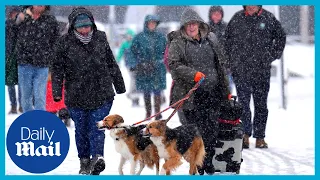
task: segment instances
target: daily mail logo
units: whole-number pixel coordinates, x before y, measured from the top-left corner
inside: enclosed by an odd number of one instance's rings
[[[63,122],[58,117],[51,113],[44,111],[37,110],[33,111],[27,112],[17,118],[11,125],[8,131],[6,144],[8,153],[13,162],[19,167],[24,170],[31,173],[45,173],[51,171],[59,166],[63,162],[69,151],[70,140],[68,130]],[[37,165],[41,164],[41,166]]]
[[[54,143],[51,141],[53,137],[55,130],[49,133],[45,128],[45,127],[41,128],[38,130],[31,130],[27,127],[21,127],[21,138],[22,142],[16,142],[15,144],[17,148],[17,152],[16,155],[19,156],[61,156],[60,149],[60,142],[56,142]],[[48,145],[49,146],[42,145],[38,147],[35,147],[35,145],[32,141],[47,141]],[[28,142],[25,141],[30,141]]]

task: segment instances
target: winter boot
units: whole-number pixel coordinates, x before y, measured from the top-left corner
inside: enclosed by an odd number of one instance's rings
[[[154,107],[155,113],[156,113],[160,112],[161,100],[161,96],[159,95],[155,95],[154,98]],[[155,119],[155,120],[159,120],[162,119],[162,115],[160,114],[156,116]]]
[[[15,106],[11,106],[11,109],[8,114],[17,114],[17,107]]]
[[[152,111],[151,104],[151,94],[144,94],[144,98],[146,113],[146,118],[150,117],[151,115],[151,109]]]
[[[256,146],[254,147],[259,148],[268,148],[268,144],[263,140],[265,139],[258,139],[257,137],[256,142]]]
[[[90,173],[90,159],[88,158],[81,158],[80,161],[80,169],[79,174],[84,175],[89,175]]]
[[[166,98],[164,94],[162,92],[161,95],[161,104],[165,104],[166,102]]]
[[[138,107],[139,105],[139,99],[137,98],[138,99],[133,99],[132,102],[132,107]]]
[[[97,155],[91,159],[91,175],[99,175],[105,168],[105,163],[104,159],[101,155]]]
[[[243,149],[249,149],[249,136],[245,134],[243,138]]]
[[[18,113],[23,113],[22,107],[20,106],[18,110],[20,112]]]

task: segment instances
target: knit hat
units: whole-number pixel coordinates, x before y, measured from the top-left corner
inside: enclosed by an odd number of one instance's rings
[[[85,14],[81,14],[77,16],[74,24],[74,27],[77,28],[88,26],[92,26],[93,24],[91,20],[88,15]]]

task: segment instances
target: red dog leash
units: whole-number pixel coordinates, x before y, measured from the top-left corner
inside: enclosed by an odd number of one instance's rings
[[[177,110],[181,108],[185,100],[189,99],[189,98],[194,91],[200,86],[204,79],[205,78],[201,78],[200,81],[198,81],[192,89],[190,89],[186,96],[170,106],[163,110],[141,121],[134,123],[132,126],[139,124],[146,121],[150,120],[154,117],[155,117],[160,114],[170,109],[171,108],[173,108],[175,109],[166,121],[169,121],[172,117],[177,111]],[[177,108],[174,108],[175,106]]]

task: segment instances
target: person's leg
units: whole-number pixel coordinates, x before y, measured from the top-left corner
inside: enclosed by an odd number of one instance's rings
[[[48,68],[35,68],[35,76],[33,80],[34,92],[34,106],[36,110],[46,110],[46,90],[48,75]]]
[[[21,102],[21,88],[19,84],[18,87],[18,96],[19,108],[19,112],[22,113],[23,113]]]
[[[139,95],[136,88],[136,73],[132,71],[128,70],[129,72],[130,79],[130,83],[128,95],[128,98],[132,100],[132,106],[134,107],[139,106]]]
[[[21,105],[24,113],[25,112],[33,110],[33,82],[34,70],[32,66],[30,65],[19,65],[18,68],[18,82],[20,87],[21,93]]]
[[[253,91],[254,109],[253,130],[253,137],[257,139],[256,146],[257,147],[263,148],[267,148],[267,143],[264,142],[266,126],[268,117],[268,110],[267,105],[268,95],[270,87],[270,72],[260,72],[258,77],[259,77],[253,84]]]
[[[241,105],[243,109],[243,113],[240,119],[241,119],[242,122],[244,127],[244,131],[246,135],[250,137],[252,134],[252,118],[250,106],[250,102],[251,98],[252,90],[250,82],[242,80],[240,82],[239,80],[237,81],[235,77],[235,83],[238,99],[238,100]]]
[[[9,99],[11,103],[11,109],[9,113],[10,114],[16,114],[17,112],[17,107],[16,94],[15,85],[10,85],[12,86],[7,86],[8,89]]]
[[[78,152],[78,157],[80,160],[80,169],[79,174],[90,174],[90,150],[89,129],[89,118],[88,114],[85,110],[78,108],[74,108],[68,107],[69,112],[72,120],[74,121],[75,127],[75,135],[76,145]]]
[[[107,102],[102,106],[97,109],[89,111],[89,115],[90,119],[89,124],[90,147],[90,153],[92,157],[91,164],[91,174],[95,175],[99,175],[105,168],[105,163],[103,158],[104,156],[104,149],[105,135],[105,131],[99,130],[97,127],[96,123],[100,121],[106,117],[109,113],[111,109],[113,102],[113,100],[109,102]]]
[[[159,112],[160,112],[161,106],[161,91],[155,91],[154,94],[154,110],[155,110],[154,112],[155,114]],[[155,119],[156,120],[160,120],[162,117],[162,115],[160,114],[156,116]]]
[[[149,92],[144,92],[144,98],[145,106],[146,114],[146,118],[151,116],[151,110],[152,112],[151,103],[151,93]]]
[[[244,149],[248,149],[250,146],[250,144],[249,139],[252,134],[252,118],[250,106],[250,102],[251,98],[252,90],[251,82],[248,80],[243,79],[234,77],[234,81],[238,98],[238,100],[241,105],[243,109],[243,112],[241,118],[240,118],[243,124],[244,133],[243,142],[243,147]]]
[[[215,147],[217,139],[218,131],[217,111],[212,107],[216,107],[217,102],[211,95],[205,92],[195,92],[195,98],[194,103],[198,105],[192,110],[185,110],[183,111],[186,118],[187,124],[195,124],[198,128],[203,140],[205,148],[206,154],[202,168],[198,167],[199,171],[199,174],[203,174],[205,170],[206,174],[211,174],[215,173],[215,169],[212,163],[213,157],[215,153]]]

